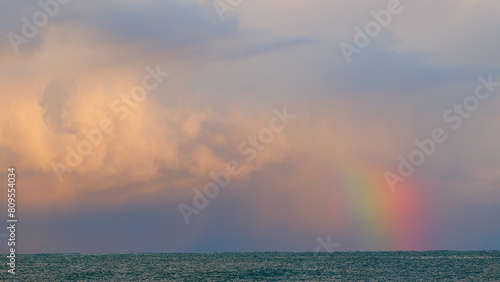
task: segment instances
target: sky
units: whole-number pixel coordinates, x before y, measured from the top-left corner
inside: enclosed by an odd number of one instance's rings
[[[7,167],[16,166],[17,253],[82,253],[279,251],[500,250],[500,158],[498,125],[500,120],[500,36],[500,2],[493,0],[400,0],[305,0],[283,1],[249,0],[120,0],[98,1],[40,0],[5,0],[0,3],[0,166],[0,227],[7,224]],[[5,230],[0,243],[1,252],[6,252]]]

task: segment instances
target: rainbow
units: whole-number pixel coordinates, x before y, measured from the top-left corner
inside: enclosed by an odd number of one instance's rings
[[[428,211],[425,204],[425,192],[416,180],[411,178],[406,180],[404,184],[399,184],[394,192],[390,190],[384,178],[385,169],[353,162],[347,164],[343,163],[342,166],[316,159],[308,160],[308,164],[324,173],[328,173],[328,188],[333,201],[327,201],[329,210],[335,219],[335,229],[341,228],[342,239],[336,241],[344,240],[355,245],[359,250],[382,251],[413,250],[423,250],[429,248],[427,236],[429,220],[426,215]]]

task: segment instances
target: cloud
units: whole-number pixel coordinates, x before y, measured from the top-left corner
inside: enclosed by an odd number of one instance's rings
[[[3,1],[0,13],[0,99],[0,163],[18,166],[23,187],[19,193],[33,232],[42,228],[31,214],[42,213],[43,218],[66,211],[70,216],[61,216],[61,224],[53,223],[54,230],[65,230],[58,235],[47,229],[26,250],[47,251],[121,250],[135,233],[106,248],[123,231],[125,219],[144,207],[146,211],[138,215],[155,219],[142,225],[152,240],[162,240],[155,232],[163,233],[172,242],[144,244],[126,250],[204,251],[225,250],[313,250],[317,236],[329,231],[348,241],[346,249],[360,249],[359,238],[349,241],[349,235],[354,233],[340,188],[331,186],[338,171],[318,168],[317,164],[327,164],[340,170],[353,164],[380,170],[397,166],[398,156],[407,154],[415,148],[414,139],[428,137],[433,128],[446,126],[442,119],[443,112],[473,92],[480,74],[499,74],[495,54],[498,40],[490,36],[498,25],[494,13],[499,5],[494,1],[422,1],[409,3],[402,16],[397,18],[375,41],[347,65],[337,44],[353,39],[353,27],[370,20],[369,10],[384,8],[388,1],[364,1],[362,5],[349,1],[295,1],[285,4],[259,0],[242,3],[224,22],[217,19],[211,6],[195,1],[96,1],[71,1],[18,53],[14,53],[6,36],[9,31],[21,32],[23,15],[29,17],[40,7],[28,1]],[[498,99],[496,95],[481,105],[457,132],[449,132],[449,139],[417,172],[414,178],[430,184],[420,187],[432,205],[431,213],[442,213],[451,216],[466,202],[477,218],[488,199],[497,199],[499,160],[497,146],[500,136],[493,130],[498,122]],[[223,169],[231,159],[239,162],[243,171],[193,223],[192,229],[185,226],[177,208],[178,203],[191,201],[193,187],[202,188],[210,179],[209,173]],[[249,163],[238,150],[239,145],[268,125],[274,109],[286,107],[298,117]],[[59,182],[52,165],[54,161],[67,166],[68,148],[73,151],[109,118],[114,128]],[[171,74],[141,102],[126,104],[133,88],[142,84],[149,65]],[[87,225],[96,227],[89,235],[102,239],[86,250],[87,238],[63,227],[72,220],[78,233]],[[70,238],[58,247],[47,244],[55,236]],[[446,227],[442,234],[457,234],[464,225]],[[92,226],[97,212],[115,212]],[[98,230],[114,218],[118,221],[102,232]],[[231,237],[221,233],[229,224]],[[443,216],[432,223],[437,225],[447,219]],[[154,227],[163,219],[168,226]],[[472,238],[472,232],[456,242]],[[116,112],[114,105],[126,108]]]

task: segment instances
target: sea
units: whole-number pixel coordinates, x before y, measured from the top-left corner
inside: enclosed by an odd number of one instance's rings
[[[260,252],[256,253],[175,253],[161,254],[152,253],[132,254],[44,254],[16,255],[16,274],[7,273],[6,258],[2,258],[3,268],[0,273],[0,279],[10,281],[500,281],[500,251],[428,251],[426,252],[355,252],[305,253]]]

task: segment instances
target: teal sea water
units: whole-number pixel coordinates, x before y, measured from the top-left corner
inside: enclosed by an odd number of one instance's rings
[[[6,273],[6,258],[2,259],[4,266],[0,274],[0,279],[15,281],[347,281],[464,281],[500,281],[500,251],[465,252],[457,251],[430,251],[428,252],[344,252],[322,253],[223,253],[201,254],[107,254],[103,255],[61,254],[18,255],[16,275]]]

